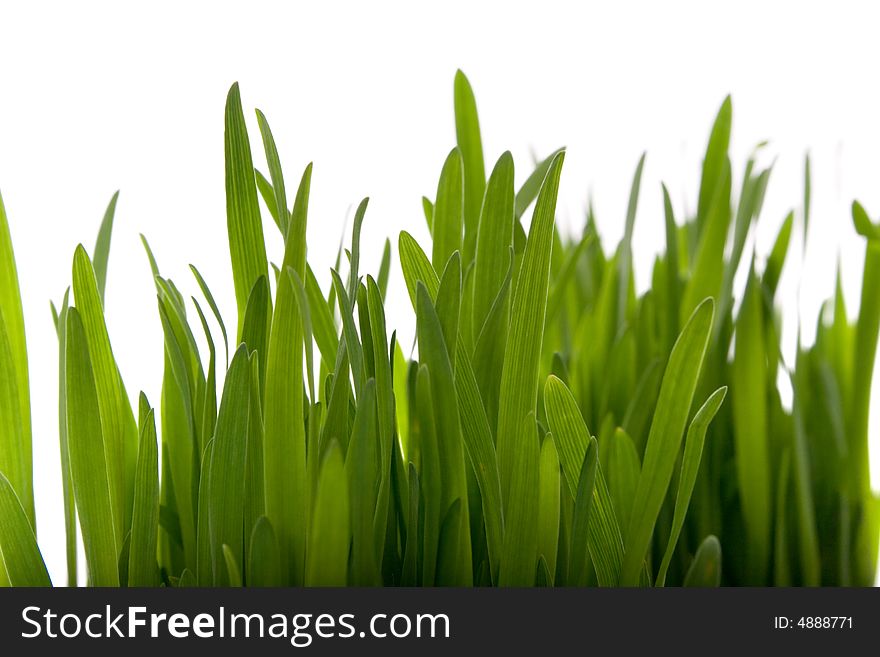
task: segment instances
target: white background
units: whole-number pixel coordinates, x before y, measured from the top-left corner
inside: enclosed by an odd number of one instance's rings
[[[761,162],[776,161],[757,237],[758,258],[766,254],[784,214],[803,205],[803,156],[809,149],[813,160],[813,213],[804,269],[799,238],[793,243],[781,288],[788,356],[797,330],[798,298],[808,341],[822,300],[831,295],[838,258],[851,314],[857,308],[864,243],[852,230],[848,204],[858,197],[875,219],[880,213],[880,87],[877,83],[876,15],[867,2],[636,2],[592,3],[446,1],[441,3],[227,2],[73,3],[24,2],[0,7],[0,183],[16,250],[29,343],[39,539],[54,581],[65,581],[57,428],[57,346],[48,306],[69,284],[72,252],[80,241],[91,251],[104,209],[115,189],[121,189],[109,268],[107,314],[113,347],[131,395],[142,389],[158,404],[163,344],[149,270],[137,233],[148,235],[162,270],[186,292],[196,292],[186,264],[198,264],[233,327],[234,305],[225,226],[223,110],[229,84],[240,80],[257,165],[265,168],[252,108],[261,107],[272,124],[291,191],[307,161],[315,162],[308,234],[310,261],[324,286],[351,209],[365,194],[371,197],[363,238],[363,268],[375,273],[384,240],[405,229],[426,240],[420,196],[434,197],[439,169],[454,140],[452,82],[456,67],[464,69],[476,89],[488,170],[505,148],[514,152],[519,183],[537,155],[568,145],[560,198],[560,224],[579,230],[590,193],[606,245],[619,240],[632,174],[641,150],[648,150],[635,242],[637,283],[646,285],[653,253],[664,243],[660,179],[669,185],[678,217],[695,208],[699,166],[713,117],[726,93],[734,95],[733,152],[737,188],[745,159],[757,141],[770,140]],[[388,324],[410,337],[414,325],[394,258]],[[877,385],[871,429],[875,484],[880,484]],[[271,259],[280,260],[280,240],[267,214],[266,231]]]

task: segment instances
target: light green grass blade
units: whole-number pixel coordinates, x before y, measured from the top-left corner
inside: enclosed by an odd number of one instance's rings
[[[483,326],[506,276],[508,271],[510,258],[509,253],[513,243],[514,201],[514,165],[512,155],[506,151],[499,159],[490,176],[480,216],[478,233],[476,243],[476,256],[474,265],[473,310],[473,330],[478,334]]]
[[[324,298],[319,285],[311,268],[307,266],[305,287],[311,315],[314,337],[322,358],[326,366],[332,368],[336,360],[339,339],[333,319],[331,309]]]
[[[436,200],[433,211],[433,248],[431,261],[435,269],[441,271],[453,252],[462,250],[463,212],[463,164],[460,150],[456,147],[448,155],[443,166],[438,186]]]
[[[269,336],[272,320],[272,311],[268,278],[261,276],[255,283],[249,295],[240,337],[240,342],[246,345],[249,352],[255,353],[257,358],[261,392],[266,388],[265,380],[267,369],[267,364]]]
[[[112,231],[116,207],[119,195],[119,191],[114,193],[106,210],[100,226],[93,254],[93,261],[98,288],[102,303],[104,302],[108,263]]]
[[[386,298],[387,288],[390,274],[391,260],[391,245],[390,241],[387,237],[384,245],[382,257],[376,280],[383,300]]]
[[[518,447],[521,453],[515,464],[515,469],[511,474],[509,501],[507,508],[504,542],[499,574],[499,586],[533,586],[535,582],[539,540],[538,532],[539,524],[539,488],[540,450],[534,415],[530,413],[522,420],[518,440]]]
[[[263,112],[257,109],[256,114],[259,128],[261,135],[268,167],[271,179],[272,190],[275,198],[275,212],[273,216],[277,216],[282,235],[286,238],[289,225],[289,218],[283,174],[279,156],[273,135]]]
[[[464,243],[463,254],[465,266],[469,264],[474,256],[475,246],[486,184],[485,169],[479,123],[475,99],[470,83],[462,71],[458,70],[455,75],[454,90],[454,100],[457,143],[462,158],[464,189]]]
[[[282,236],[282,238],[286,236],[286,232],[285,227],[282,227],[277,208],[277,203],[274,190],[272,185],[258,169],[254,169],[257,189],[265,204],[274,222]]]
[[[275,533],[270,521],[265,516],[261,516],[254,525],[251,533],[246,582],[248,587],[267,587],[278,586],[280,579],[280,557]]]
[[[226,101],[224,142],[227,220],[227,227],[235,293],[238,311],[238,336],[241,334],[248,297],[259,276],[268,276],[268,265],[249,140],[243,113],[238,82],[230,88]]]
[[[716,117],[710,136],[703,164],[697,212],[697,225],[701,229],[707,220],[711,205],[715,202],[718,191],[718,186],[721,182],[730,140],[732,117],[732,108],[731,99],[728,95],[723,102]]]
[[[66,328],[70,289],[68,288],[65,292],[56,324],[59,346],[58,354],[59,360],[59,395],[58,399],[60,456],[62,476],[62,487],[65,522],[67,577],[67,585],[74,588],[77,584],[77,530],[76,509],[70,470],[67,429],[67,403],[65,350],[66,352]]]
[[[721,545],[715,536],[709,535],[700,545],[692,563],[687,572],[683,583],[684,587],[716,587],[720,585],[721,577]]]
[[[20,587],[44,587],[51,586],[50,578],[38,547],[31,524],[9,480],[0,471],[0,567],[5,566],[5,573],[11,586]]]
[[[137,428],[129,401],[113,355],[104,317],[102,305],[92,265],[84,249],[80,245],[75,252],[73,266],[73,288],[76,306],[83,327],[92,368],[100,415],[112,511],[117,544],[121,544],[130,524],[134,476],[137,454]]]
[[[236,564],[243,563],[243,507],[247,444],[251,368],[247,349],[243,344],[236,351],[226,376],[219,412],[210,467],[208,519],[215,564],[221,560],[221,551],[229,551]],[[228,577],[234,574],[218,567],[215,585],[229,585],[233,582]]]
[[[348,559],[351,540],[349,498],[342,452],[337,442],[332,440],[321,465],[308,543],[305,578],[305,586],[344,586],[347,582]]]
[[[128,563],[128,576],[127,583],[129,587],[157,586],[159,582],[159,571],[156,558],[157,552],[159,513],[159,465],[156,426],[153,411],[142,392],[140,400],[140,413],[141,421],[138,459],[135,475],[135,491],[133,504],[132,523]]]
[[[335,270],[331,270],[334,287],[339,303],[343,326],[343,336],[348,357],[351,364],[352,376],[354,382],[355,394],[359,397],[365,383],[364,356],[354,320],[353,300],[349,298],[341,278]]]
[[[666,369],[648,439],[626,539],[626,548],[620,575],[620,584],[624,586],[637,586],[657,518],[669,485],[702,366],[713,322],[714,304],[710,298],[700,304],[685,326],[671,353]]]
[[[666,576],[675,548],[682,530],[700,467],[706,432],[726,396],[727,388],[723,387],[716,390],[706,401],[696,413],[688,429],[675,504],[672,529],[662,561],[655,580],[655,586],[665,586]]]
[[[547,173],[552,163],[559,154],[564,152],[564,148],[559,148],[553,152],[540,162],[519,189],[516,194],[514,208],[515,219],[518,221],[538,195]]]
[[[788,250],[791,236],[794,218],[794,213],[792,210],[786,217],[778,233],[766,265],[762,282],[765,288],[769,291],[771,300],[775,295],[776,291]]]
[[[118,546],[111,502],[110,489],[98,398],[85,329],[77,308],[70,308],[67,317],[66,340],[66,365],[68,400],[67,411],[67,427],[72,481],[80,521],[88,571],[89,584],[93,586],[119,586],[117,563]]]
[[[768,377],[766,361],[765,326],[760,283],[752,270],[736,325],[735,352],[731,370],[731,377],[737,477],[748,543],[749,582],[755,586],[765,582],[770,554],[772,497],[770,479],[767,395]]]
[[[625,229],[624,237],[620,247],[620,254],[618,260],[618,295],[617,299],[618,321],[618,327],[622,327],[626,319],[632,272],[632,240],[638,203],[640,183],[646,155],[644,152],[639,160],[633,180],[626,214]]]
[[[211,501],[210,496],[211,489],[210,485],[211,465],[213,454],[214,439],[212,437],[207,443],[202,453],[202,465],[198,493],[197,544],[197,561],[196,578],[199,587],[212,587],[214,583],[214,565],[211,540],[209,514]]]
[[[28,366],[24,320],[16,265],[5,208],[0,195],[0,322],[4,323],[10,363],[4,363],[1,376],[13,382],[17,400],[20,435],[4,430],[0,437],[0,453],[9,452],[9,459],[0,460],[0,465],[18,495],[32,528],[36,526],[33,493],[30,402]]]
[[[591,437],[572,393],[559,378],[551,375],[547,380],[544,390],[544,401],[547,417],[565,478],[572,499],[577,500],[579,483]],[[589,515],[588,538],[590,554],[601,586],[614,586],[618,584],[624,551],[624,544],[620,527],[601,467],[597,466],[591,511]]]
[[[31,474],[26,470],[25,456],[23,446],[25,442],[23,433],[25,428],[21,415],[20,397],[15,362],[10,341],[10,337],[2,314],[0,314],[0,474],[8,472],[12,480],[10,484],[14,490],[30,491]],[[30,526],[32,531],[35,526],[29,518]],[[4,575],[0,572],[0,583]]]
[[[301,329],[295,299],[295,294],[290,276],[282,276],[271,330],[267,368],[264,411],[265,415],[264,454],[266,513],[276,532],[282,559],[282,577],[284,582],[295,584],[302,583],[305,543],[306,495],[305,434],[303,408],[302,356]]]
[[[550,167],[536,202],[528,241],[512,298],[510,326],[501,381],[497,438],[497,449],[502,496],[502,502],[509,503],[508,493],[512,474],[515,469],[519,452],[517,442],[519,425],[527,414],[536,411],[538,373],[549,284],[549,272],[555,210],[564,152],[556,156]]]
[[[538,528],[538,553],[545,561],[549,573],[555,573],[558,551],[560,515],[560,466],[555,444],[549,434],[544,440],[541,446],[539,471]]]

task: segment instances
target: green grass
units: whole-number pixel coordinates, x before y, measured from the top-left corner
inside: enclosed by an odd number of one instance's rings
[[[105,323],[103,300],[117,196],[109,203],[93,253],[76,248],[70,286],[54,316],[59,348],[59,422],[69,586],[77,584],[77,537],[85,546],[87,585],[131,586],[452,585],[459,586],[872,585],[880,533],[880,499],[871,491],[868,463],[869,401],[880,319],[880,228],[857,202],[853,206],[854,229],[865,238],[864,278],[858,316],[851,322],[840,286],[818,319],[815,344],[798,344],[795,363],[783,363],[775,296],[794,228],[805,229],[810,215],[810,164],[805,162],[804,200],[786,218],[769,255],[747,252],[748,237],[757,223],[771,171],[747,161],[740,190],[733,190],[729,155],[732,103],[726,98],[711,129],[694,216],[676,219],[664,187],[666,250],[653,261],[649,288],[636,294],[633,254],[644,155],[637,164],[621,243],[606,249],[590,211],[582,235],[567,238],[555,228],[556,201],[566,152],[558,150],[537,164],[517,191],[513,157],[502,153],[487,176],[474,91],[461,71],[454,82],[455,145],[443,164],[435,197],[422,201],[433,242],[421,246],[407,231],[398,235],[398,272],[387,243],[377,272],[360,271],[360,231],[370,219],[366,198],[356,212],[350,246],[327,277],[317,277],[305,255],[312,165],[289,190],[266,115],[256,111],[268,176],[256,170],[237,84],[228,93],[225,127],[227,227],[237,315],[224,318],[198,268],[183,287],[164,277],[144,238],[156,289],[157,321],[164,335],[162,393],[156,408],[141,394],[135,410],[120,374]],[[27,358],[19,289],[6,215],[0,203],[0,584],[45,585],[50,581],[35,538]],[[388,277],[401,273],[416,317],[417,358],[409,359],[386,315]],[[283,253],[266,254],[263,224],[283,237]],[[779,382],[788,378],[794,395],[790,407],[783,403]],[[749,270],[742,294],[733,284],[740,268]]]

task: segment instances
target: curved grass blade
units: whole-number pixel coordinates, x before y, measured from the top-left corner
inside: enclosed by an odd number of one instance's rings
[[[229,345],[226,327],[213,296],[207,284],[199,271],[195,266],[191,264],[190,268],[220,328],[224,343],[224,352],[226,360],[226,366],[228,370],[229,352]]]
[[[485,170],[479,122],[474,94],[468,79],[462,71],[458,70],[455,75],[454,88],[454,101],[457,144],[462,157],[464,179],[464,247],[463,252],[465,265],[473,259],[480,217],[480,210],[483,203],[486,184]]]
[[[551,375],[547,380],[544,390],[544,403],[548,421],[572,499],[577,500],[579,483],[589,445],[595,442],[590,435],[577,404],[571,392],[560,379]],[[614,586],[618,584],[624,551],[624,544],[619,524],[601,467],[597,465],[588,529],[589,535],[588,541],[590,553],[600,586]]]
[[[685,576],[683,584],[686,587],[719,587],[721,580],[721,546],[716,536],[710,535],[701,543],[693,560]]]
[[[38,546],[31,524],[12,485],[2,472],[0,472],[0,568],[4,568],[10,585],[17,587],[51,587],[51,581]]]
[[[275,211],[282,234],[286,240],[289,223],[289,218],[283,174],[279,156],[273,135],[263,112],[257,109],[256,114],[259,128],[261,135],[271,180],[272,189],[275,199]]]
[[[255,524],[250,536],[246,582],[248,587],[267,587],[278,586],[280,579],[280,556],[275,533],[270,521],[265,516],[261,516]]]
[[[620,574],[620,585],[625,586],[638,585],[644,561],[658,515],[667,491],[678,455],[683,433],[701,370],[713,322],[714,302],[708,298],[699,305],[685,326],[672,351],[665,371],[653,420],[651,426],[626,538],[626,548]]]
[[[113,224],[119,191],[116,191],[112,197],[103,217],[99,230],[93,254],[93,261],[98,288],[102,303],[104,302],[108,262]]]
[[[723,387],[716,390],[706,401],[696,413],[688,429],[675,503],[672,529],[662,561],[655,580],[655,585],[660,587],[665,586],[666,576],[674,550],[682,530],[700,467],[706,432],[726,396],[727,388]]]

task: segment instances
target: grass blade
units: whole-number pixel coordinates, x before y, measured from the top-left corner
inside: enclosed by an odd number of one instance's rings
[[[51,586],[49,575],[36,542],[36,538],[30,522],[9,480],[0,471],[0,567],[5,566],[5,573],[11,586],[20,587],[46,587]]]
[[[526,414],[536,411],[538,370],[546,308],[555,210],[564,153],[559,153],[551,164],[537,200],[523,260],[514,291],[511,308],[511,318],[501,382],[497,439],[497,447],[502,498],[505,503],[509,502],[508,494],[512,473],[516,469],[518,428]]]
[[[10,362],[4,362],[1,376],[14,384],[20,430],[20,436],[4,430],[0,437],[0,450],[13,452],[8,460],[0,459],[0,468],[5,473],[19,498],[32,527],[36,527],[33,495],[30,399],[27,351],[22,305],[15,259],[5,208],[0,195],[0,323],[4,324]],[[7,383],[11,390],[13,384]]]
[[[118,546],[111,501],[110,489],[98,398],[84,325],[76,308],[70,308],[67,316],[66,339],[66,365],[68,400],[67,411],[67,425],[71,471],[76,503],[79,514],[88,571],[89,584],[93,586],[119,586],[117,562]]]
[[[465,265],[469,264],[473,258],[476,244],[480,212],[486,186],[485,169],[479,123],[474,95],[470,83],[462,71],[458,70],[455,75],[454,90],[454,100],[457,143],[462,158],[464,190],[464,246],[463,253]]]
[[[344,586],[347,582],[347,573],[349,549],[351,540],[349,510],[349,499],[342,452],[338,444],[334,440],[329,446],[321,466],[315,499],[307,553],[305,579],[305,586]]]
[[[688,429],[675,504],[672,531],[654,584],[661,587],[665,585],[667,571],[676,545],[683,527],[701,462],[706,431],[721,405],[726,395],[727,389],[723,387],[715,391],[698,410]]]
[[[620,576],[620,585],[633,586],[638,584],[645,557],[659,512],[667,491],[678,455],[681,441],[704,358],[713,321],[714,304],[710,298],[699,305],[685,326],[671,353],[662,382],[654,418],[652,422],[626,539],[626,548]]]
[[[156,558],[157,552],[159,517],[159,481],[158,470],[159,466],[156,427],[153,411],[150,407],[145,396],[141,393],[140,406],[141,425],[137,466],[135,474],[135,490],[129,548],[127,586],[132,587],[156,586],[159,582],[159,570]]]
[[[238,310],[238,334],[240,337],[249,294],[260,276],[268,276],[268,265],[249,140],[243,113],[238,82],[230,88],[226,101],[224,142],[226,191],[227,226],[235,292]]]

